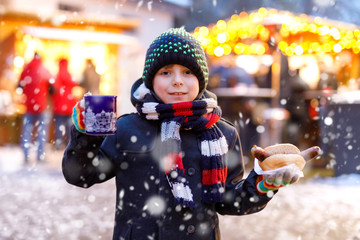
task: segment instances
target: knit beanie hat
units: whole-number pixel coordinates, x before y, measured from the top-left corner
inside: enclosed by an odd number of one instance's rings
[[[200,42],[183,28],[171,28],[156,38],[150,45],[147,51],[142,79],[146,87],[153,90],[153,79],[158,70],[167,65],[174,64],[182,65],[190,69],[196,76],[199,81],[199,93],[198,97],[201,97],[206,88],[208,81],[208,69],[206,61],[206,57]]]

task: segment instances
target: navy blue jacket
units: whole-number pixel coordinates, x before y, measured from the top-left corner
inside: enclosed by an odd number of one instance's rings
[[[160,121],[148,121],[134,113],[120,117],[117,121],[117,134],[105,137],[91,136],[80,133],[73,127],[70,142],[64,154],[62,165],[65,178],[71,184],[86,188],[114,177],[116,178],[116,212],[113,239],[136,240],[152,239],[167,240],[180,240],[193,239],[220,240],[219,226],[217,213],[224,215],[241,215],[253,213],[262,210],[270,199],[265,195],[259,195],[255,189],[257,175],[253,171],[243,180],[244,166],[239,136],[235,128],[229,123],[222,119],[217,124],[227,140],[229,150],[227,154],[228,164],[225,198],[224,202],[213,204],[205,204],[201,199],[202,177],[200,163],[200,141],[193,132],[184,130],[180,131],[184,156],[183,163],[196,206],[193,210],[176,208],[170,188],[157,156],[160,144]]]

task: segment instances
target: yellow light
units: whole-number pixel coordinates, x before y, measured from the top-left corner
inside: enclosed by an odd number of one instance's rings
[[[278,45],[279,49],[283,51],[287,46],[288,48],[288,44],[284,41],[280,41]]]
[[[305,32],[308,31],[309,27],[310,26],[306,23],[302,23],[301,26],[301,31]]]
[[[18,56],[16,56],[13,61],[14,66],[18,68],[20,68],[24,66],[24,59],[22,57]]]
[[[258,55],[262,55],[265,54],[266,50],[265,46],[261,45],[259,47],[258,45],[257,53]]]
[[[264,17],[265,16],[267,15],[268,11],[267,12],[266,8],[262,7],[260,9],[259,7],[258,13],[259,15]]]
[[[232,50],[231,46],[230,46],[227,44],[226,44],[223,46],[224,50],[224,55],[229,55],[230,54]]]
[[[304,51],[302,47],[303,46],[299,46],[299,45],[295,47],[294,50],[295,54],[298,55],[302,55]]]
[[[330,30],[330,34],[335,40],[339,40],[341,36],[340,33],[337,28],[331,28]]]
[[[218,28],[218,29],[223,30],[226,28],[226,22],[223,20],[219,20],[216,25]]]
[[[309,25],[309,32],[316,33],[317,31],[317,26],[316,25],[312,23],[312,24]]]
[[[111,82],[106,81],[102,81],[99,86],[101,94],[102,93],[106,93],[104,94],[111,92],[113,88],[113,84],[112,86]]]
[[[234,52],[238,55],[242,54],[244,52],[245,48],[244,44],[240,43],[236,44],[234,48]]]
[[[224,33],[219,33],[216,38],[216,39],[219,43],[223,43],[226,42],[227,38],[226,34]]]
[[[294,51],[292,47],[287,47],[285,50],[285,54],[288,56],[292,56],[294,53]]]
[[[338,53],[341,52],[342,49],[340,44],[335,44],[333,47],[334,52]]]
[[[346,33],[346,37],[350,39],[352,39],[354,36],[352,31],[347,31]]]
[[[235,14],[234,13],[231,17],[231,20],[235,21],[239,20],[239,15]]]
[[[356,43],[355,39],[351,39],[350,44],[350,48],[351,48],[356,45]]]
[[[206,50],[206,53],[209,55],[214,55],[214,46],[210,45]]]
[[[315,42],[311,44],[311,49],[316,52],[320,50],[320,44],[317,42]]]
[[[200,27],[199,32],[200,35],[203,36],[203,37],[208,35],[209,33],[209,29],[206,27]]]
[[[96,66],[96,72],[101,75],[105,73],[107,71],[107,67],[105,63],[98,63]]]
[[[297,45],[298,46],[296,43],[292,43],[291,42],[290,47],[294,49]]]
[[[204,48],[206,48],[211,42],[211,40],[207,38],[203,37],[199,37],[197,38],[201,43]]]
[[[331,51],[331,47],[330,44],[326,43],[323,45],[323,47],[325,52],[330,52]]]
[[[261,40],[265,42],[266,41],[270,38],[270,33],[268,29],[264,28],[260,33],[259,37],[260,39]]]
[[[290,33],[288,28],[281,28],[280,31],[281,36],[284,37],[288,37]]]
[[[193,36],[198,39],[200,36],[199,32],[196,32],[192,33]]]
[[[328,26],[323,26],[318,28],[319,35],[325,35],[329,34],[330,31]]]
[[[223,47],[219,46],[217,46],[214,50],[214,54],[218,57],[222,56],[223,54],[224,56],[224,52],[225,52]]]
[[[250,50],[251,54],[256,54],[258,48],[258,44],[254,43],[250,45]]]
[[[24,34],[23,41],[25,43],[27,43],[32,40],[32,39],[31,35],[26,34],[25,36]]]

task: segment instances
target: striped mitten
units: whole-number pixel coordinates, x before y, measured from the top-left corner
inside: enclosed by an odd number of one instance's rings
[[[80,100],[82,101],[77,102],[73,109],[72,118],[73,123],[75,127],[79,132],[84,133],[85,133],[85,128],[84,117],[85,111],[84,113],[85,103],[84,99]]]
[[[294,173],[290,171],[280,171],[277,173],[270,175],[259,175],[256,186],[257,190],[259,194],[265,194],[270,191],[274,191],[280,189],[280,188],[290,184],[296,183],[299,179],[300,177],[298,173]]]

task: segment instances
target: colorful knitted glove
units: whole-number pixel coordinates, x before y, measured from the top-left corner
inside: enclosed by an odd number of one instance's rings
[[[282,170],[272,175],[259,175],[256,186],[257,190],[260,194],[265,194],[270,191],[274,191],[279,189],[280,188],[290,184],[296,183],[299,179],[300,177],[298,173],[293,173],[292,171],[286,170]]]
[[[85,112],[84,107],[85,109],[85,102],[83,98],[81,101],[77,102],[73,109],[72,116],[72,120],[75,127],[79,132],[84,133],[85,133],[85,127],[84,118]]]

